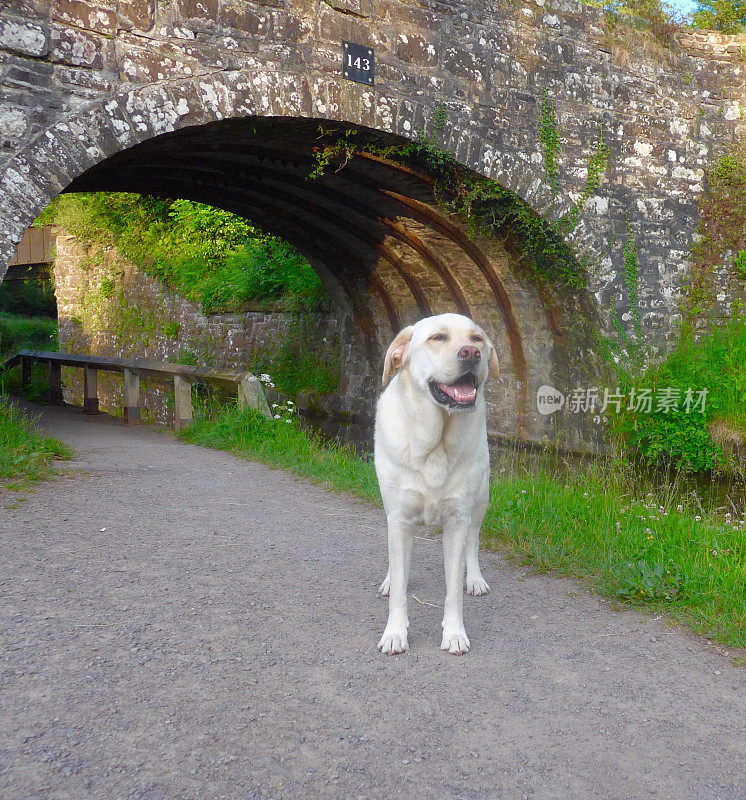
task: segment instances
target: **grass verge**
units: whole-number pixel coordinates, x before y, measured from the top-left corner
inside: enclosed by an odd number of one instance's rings
[[[674,493],[645,493],[627,461],[610,461],[579,469],[565,478],[539,472],[502,476],[492,484],[490,502],[482,533],[485,546],[503,548],[538,570],[580,578],[590,589],[625,603],[667,613],[698,632],[707,634],[731,647],[746,647],[746,539],[743,522],[697,511]],[[381,504],[372,461],[361,460],[343,445],[331,445],[302,430],[293,419],[266,420],[255,412],[226,409],[211,420],[198,420],[179,435],[188,442],[222,449],[278,467]]]
[[[68,459],[72,457],[72,453],[68,447],[56,439],[41,437],[34,431],[28,418],[20,411],[0,398],[0,488],[18,490],[47,477],[53,472],[50,462],[55,459]]]
[[[29,317],[6,312],[0,312],[0,361],[21,349],[57,350],[57,319],[43,317]]]
[[[220,412],[211,420],[199,419],[179,434],[180,438],[195,444],[227,450],[237,455],[255,459],[274,466],[289,469],[316,482],[321,482],[380,504],[380,496],[373,463],[359,459],[351,449],[343,445],[332,445],[301,429],[294,419],[268,420],[253,410],[237,411],[232,407]]]

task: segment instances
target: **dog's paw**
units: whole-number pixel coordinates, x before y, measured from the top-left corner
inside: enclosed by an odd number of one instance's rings
[[[397,654],[405,652],[409,649],[407,629],[390,628],[387,626],[381,639],[378,644],[378,649],[385,654]]]
[[[490,587],[480,574],[479,578],[473,579],[467,577],[466,584],[466,593],[470,595],[479,596],[489,593]]]
[[[378,594],[383,597],[389,596],[390,590],[390,580],[388,574],[381,584],[378,589]]]
[[[441,649],[455,655],[459,655],[464,654],[470,650],[470,643],[465,631],[462,627],[460,630],[444,630],[441,645]]]

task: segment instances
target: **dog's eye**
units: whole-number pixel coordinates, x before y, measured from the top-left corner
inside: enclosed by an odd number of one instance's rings
[[[432,341],[447,341],[448,337],[447,334],[443,333],[437,333],[428,338]]]
[[[472,342],[479,343],[484,343],[484,338],[478,335],[473,335],[470,337]]]

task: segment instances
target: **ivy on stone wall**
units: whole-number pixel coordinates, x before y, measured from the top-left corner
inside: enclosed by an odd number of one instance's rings
[[[540,107],[538,132],[542,147],[544,168],[548,183],[555,195],[559,188],[559,177],[558,156],[560,148],[560,142],[556,110],[554,101],[548,94],[548,90],[545,89]]]
[[[445,104],[439,104],[434,111],[430,136],[421,128],[416,128],[417,138],[413,141],[393,144],[383,141],[374,134],[347,127],[319,126],[319,138],[324,144],[315,149],[315,162],[308,179],[317,179],[331,166],[338,172],[357,154],[366,153],[401,163],[425,174],[433,180],[433,194],[439,204],[456,215],[465,218],[470,235],[496,236],[523,257],[535,279],[579,289],[587,285],[586,264],[578,260],[565,239],[577,226],[583,206],[597,190],[607,162],[608,149],[601,131],[589,163],[586,183],[579,197],[570,203],[570,211],[558,219],[548,221],[534,211],[523,199],[494,180],[470,171],[436,143],[434,137],[440,134],[448,120]],[[542,144],[548,183],[555,194],[559,188],[558,160],[560,137],[554,103],[545,92],[539,123],[539,134]]]
[[[623,250],[624,272],[624,277],[630,305],[630,313],[633,329],[638,339],[642,337],[638,304],[639,290],[639,265],[636,239],[631,221],[627,219],[627,234]]]
[[[697,239],[692,251],[694,262],[686,277],[681,303],[682,315],[685,325],[696,324],[715,312],[716,294],[715,272],[724,269],[728,271],[734,284],[746,292],[746,143],[742,141],[736,143],[718,159],[708,172],[705,190],[699,201],[700,216]],[[742,311],[742,301],[736,297],[733,308],[738,312]]]

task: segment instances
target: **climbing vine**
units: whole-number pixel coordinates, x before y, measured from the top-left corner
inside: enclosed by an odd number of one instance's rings
[[[542,146],[545,172],[547,177],[547,181],[552,190],[553,194],[557,194],[559,187],[559,177],[558,158],[560,147],[560,141],[555,104],[545,88],[540,108],[538,132]]]
[[[609,151],[604,138],[603,128],[601,128],[594,151],[589,160],[585,185],[579,198],[573,202],[570,209],[557,223],[558,229],[566,235],[577,227],[581,212],[588,201],[597,191],[608,161]]]
[[[638,338],[641,339],[641,329],[638,303],[639,295],[639,265],[636,240],[631,221],[627,219],[627,233],[623,253],[625,284],[627,288],[630,305],[630,314],[634,330]]]
[[[714,165],[708,172],[705,190],[699,201],[700,217],[698,227],[698,239],[692,250],[693,263],[688,275],[681,302],[682,317],[685,325],[694,324],[713,309],[715,301],[715,271],[724,267],[730,270],[732,277],[738,282],[746,282],[746,142],[741,141],[733,145]]]

